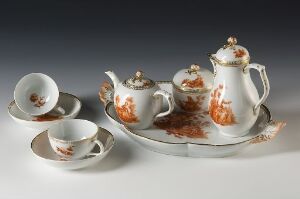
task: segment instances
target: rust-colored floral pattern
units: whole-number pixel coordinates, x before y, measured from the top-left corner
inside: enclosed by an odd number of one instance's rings
[[[34,106],[39,108],[43,106],[44,106],[45,102],[46,104],[45,97],[41,96],[39,96],[35,93],[34,93],[30,95],[30,100],[33,104],[34,102]]]
[[[239,50],[235,50],[233,53],[235,54],[235,58],[240,58],[246,55],[246,54],[245,50],[241,49],[237,49]]]
[[[200,111],[204,100],[205,100],[205,96],[197,96],[195,100],[191,96],[187,96],[187,100],[186,101],[180,100],[178,100],[178,104],[180,107],[181,108],[185,111],[192,112],[196,111]]]
[[[135,110],[136,105],[134,104],[133,99],[132,97],[127,97],[124,104],[122,106],[120,103],[120,98],[119,94],[116,98],[116,111],[119,117],[123,122],[130,123],[135,123],[139,122],[139,120],[137,116],[135,114],[136,110]]]
[[[199,75],[197,75],[197,78],[193,80],[188,79],[184,79],[181,84],[182,86],[192,88],[202,88],[204,87],[204,83],[203,78]]]
[[[237,123],[233,112],[230,106],[230,105],[232,102],[228,100],[220,99],[221,93],[224,88],[222,84],[219,84],[219,87],[214,90],[212,94],[211,92],[211,98],[209,106],[209,113],[213,121],[218,124],[223,126],[227,126],[232,125]]]
[[[262,134],[256,137],[250,141],[251,144],[255,144],[268,141],[274,138],[282,128],[286,126],[286,122],[280,121],[272,121],[269,125],[265,131],[267,133],[263,134]]]
[[[42,122],[47,121],[53,121],[62,119],[62,116],[57,115],[45,114],[44,115],[38,116],[33,118],[32,121]]]
[[[166,130],[167,134],[172,135],[178,138],[188,137],[189,138],[199,138],[206,139],[208,138],[208,134],[203,128],[207,127],[211,124],[207,121],[203,121],[201,120],[202,116],[199,114],[180,112],[176,112],[162,118],[158,118],[154,123],[154,125],[161,129]]]
[[[56,146],[56,150],[61,153],[65,155],[66,156],[72,156],[73,154],[73,146],[69,146],[68,148],[64,148]]]

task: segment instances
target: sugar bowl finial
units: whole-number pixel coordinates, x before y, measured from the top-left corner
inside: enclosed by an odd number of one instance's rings
[[[226,46],[225,44],[223,48],[225,49],[229,47],[231,47],[237,44],[237,40],[236,37],[232,36],[231,36],[227,39],[227,43]]]
[[[188,73],[191,74],[195,73],[195,74],[200,70],[200,66],[197,64],[192,64],[190,67],[190,69],[188,69]]]

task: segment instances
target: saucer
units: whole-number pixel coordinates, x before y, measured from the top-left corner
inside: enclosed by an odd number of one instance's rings
[[[40,160],[46,164],[53,167],[63,169],[70,170],[83,168],[91,165],[103,159],[109,152],[113,146],[114,144],[114,138],[112,134],[108,131],[105,129],[99,127],[98,136],[98,140],[102,142],[104,146],[104,151],[101,155],[93,156],[87,156],[81,159],[75,160],[66,160],[57,155],[53,150],[50,145],[48,137],[47,131],[45,131],[36,136],[32,141],[31,145],[31,149],[36,158]],[[100,147],[97,146],[91,151],[97,153],[99,152],[99,148]]]
[[[54,124],[62,120],[75,118],[79,113],[82,105],[81,101],[75,96],[67,93],[60,92],[59,99],[57,105],[61,107],[65,110],[65,114],[63,114],[53,111],[41,116],[33,116],[25,113],[19,109],[15,102],[16,101],[11,102],[9,106],[8,107],[8,111],[9,115],[13,118],[13,120],[22,125],[33,129],[44,130],[46,129],[53,124]]]

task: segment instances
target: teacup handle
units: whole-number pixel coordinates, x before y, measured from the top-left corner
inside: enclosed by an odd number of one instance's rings
[[[167,115],[171,113],[174,109],[174,100],[173,96],[169,93],[163,90],[160,90],[156,91],[153,95],[154,97],[158,95],[161,95],[166,98],[166,99],[168,103],[169,109],[167,111],[163,112],[160,113],[155,116],[158,117],[162,117]]]
[[[65,112],[65,108],[64,110],[61,106],[56,105],[53,109],[54,111],[59,113],[63,115],[64,115],[66,111]]]
[[[101,155],[104,151],[104,147],[103,143],[98,140],[94,140],[93,142],[94,142],[99,146],[100,150],[100,152],[98,153],[88,153],[87,156],[96,156]]]
[[[269,94],[270,88],[269,81],[266,73],[265,66],[255,63],[251,63],[253,64],[249,64],[244,68],[244,72],[248,72],[251,69],[255,69],[259,71],[261,79],[262,79],[264,90],[264,92],[262,96],[254,107],[253,110],[254,110],[254,114],[257,114],[257,111],[260,106],[260,105],[264,103]]]

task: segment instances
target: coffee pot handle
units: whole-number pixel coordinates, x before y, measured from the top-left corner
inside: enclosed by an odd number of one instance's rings
[[[253,64],[249,64],[244,68],[244,72],[249,72],[250,69],[255,69],[259,71],[261,79],[262,79],[264,90],[264,92],[262,96],[254,107],[254,114],[257,114],[257,111],[260,106],[260,105],[264,103],[269,94],[270,88],[269,81],[266,73],[265,66],[255,63],[251,63]]]
[[[167,115],[171,113],[174,109],[174,100],[173,96],[169,93],[163,90],[160,90],[156,91],[153,95],[154,97],[158,95],[164,96],[163,97],[167,100],[169,108],[167,111],[163,112],[160,113],[155,116],[158,117],[162,117]]]

